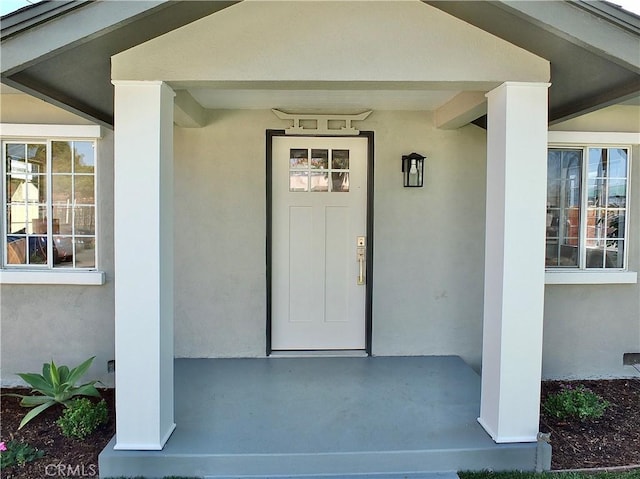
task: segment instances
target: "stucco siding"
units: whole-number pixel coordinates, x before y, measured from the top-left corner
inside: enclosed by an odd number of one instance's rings
[[[632,366],[623,366],[623,353],[640,353],[640,284],[614,284],[610,285],[547,285],[545,291],[545,307],[543,357],[543,378],[637,377],[638,373]],[[640,150],[637,146],[632,149],[632,160],[630,190],[630,210],[628,230],[629,238],[628,246],[629,270],[638,272],[640,267]]]
[[[212,111],[209,126],[199,129],[175,128],[175,353],[177,357],[252,357],[265,355],[266,305],[265,242],[266,235],[265,130],[284,126],[271,112],[229,111]]]
[[[431,112],[405,112],[377,111],[357,127],[375,132],[375,160],[373,338],[373,353],[382,355],[458,354],[479,368],[481,347],[484,237],[485,133],[473,125],[454,131],[435,130]],[[261,356],[265,355],[266,287],[265,256],[266,215],[265,130],[287,127],[269,111],[221,111],[212,111],[209,126],[202,129],[176,129],[175,147],[176,155],[176,357]],[[405,189],[402,185],[400,157],[415,150],[427,156],[425,188]]]
[[[82,125],[91,124],[91,122],[34,97],[23,94],[9,87],[2,85],[0,92],[0,122],[5,123],[48,124],[67,124]]]
[[[103,138],[97,142],[98,212],[99,218],[97,235],[98,249],[98,268],[105,272],[106,282],[102,286],[31,285],[0,285],[1,355],[1,385],[12,385],[22,383],[15,373],[41,371],[42,363],[52,361],[73,367],[91,356],[97,356],[85,378],[98,379],[108,386],[113,386],[114,374],[107,371],[107,361],[114,359],[114,304],[113,229],[113,132],[105,130]],[[8,123],[12,118],[5,118]]]
[[[375,132],[374,206],[373,319],[373,354],[378,355],[458,354],[476,369],[481,367],[486,163],[486,132],[472,125],[455,130],[436,130],[431,111],[375,111],[356,127]],[[265,130],[286,128],[287,124],[265,110],[208,110],[208,125],[203,128],[175,128],[175,357],[260,357],[266,354],[266,167]],[[42,363],[51,359],[72,366],[92,355],[98,356],[89,375],[112,385],[113,375],[107,372],[107,361],[114,358],[113,177],[113,133],[108,130],[99,142],[99,268],[107,273],[105,286],[37,286],[3,285],[0,289],[2,384],[16,383],[15,372],[39,370]],[[543,376],[547,378],[630,376],[637,374],[633,368],[622,365],[622,353],[640,351],[640,287],[633,285],[546,285]],[[640,211],[640,151],[635,147],[632,164],[629,267],[636,272],[640,266],[640,241],[636,211]],[[400,157],[413,151],[426,155],[425,188],[402,188]],[[3,115],[4,122],[17,121]]]

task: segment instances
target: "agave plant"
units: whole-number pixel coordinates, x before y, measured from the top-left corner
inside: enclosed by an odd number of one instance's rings
[[[32,387],[32,393],[37,393],[41,395],[23,395],[13,394],[13,396],[22,398],[20,405],[35,408],[25,415],[18,428],[20,429],[39,414],[48,408],[56,404],[61,404],[66,407],[69,401],[76,396],[88,396],[101,397],[94,385],[97,381],[91,381],[76,387],[78,380],[86,373],[95,357],[91,357],[77,367],[70,370],[67,366],[56,366],[54,362],[43,364],[42,374],[28,373],[17,374]]]

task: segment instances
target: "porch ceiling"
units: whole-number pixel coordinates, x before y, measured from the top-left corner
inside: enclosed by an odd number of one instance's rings
[[[110,60],[113,55],[223,9],[237,2],[155,0],[151,1],[43,2],[2,18],[0,33],[2,53],[0,65],[2,82],[104,125],[113,125],[113,87],[110,82]],[[556,122],[637,96],[640,91],[640,60],[636,54],[640,45],[640,18],[600,1],[554,2],[551,12],[549,2],[477,2],[426,0],[428,4],[550,61],[551,65],[550,120]],[[279,100],[280,107],[301,109],[320,96],[330,106],[341,99],[360,108],[363,94],[348,89],[325,92],[319,90],[284,93],[258,89],[252,92],[254,103],[263,104],[268,96]],[[392,92],[380,90],[366,93],[372,100],[372,108],[403,108],[408,104],[417,108],[445,102],[454,92],[440,92],[437,97],[427,92]],[[206,92],[192,89],[192,95],[208,108],[241,105],[247,93],[242,89],[232,88]]]

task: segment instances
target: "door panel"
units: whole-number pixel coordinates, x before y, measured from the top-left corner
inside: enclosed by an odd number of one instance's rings
[[[357,283],[360,265],[357,259],[357,238],[366,235],[367,138],[361,137],[338,138],[316,137],[274,137],[272,157],[272,317],[272,350],[365,349],[365,286]]]

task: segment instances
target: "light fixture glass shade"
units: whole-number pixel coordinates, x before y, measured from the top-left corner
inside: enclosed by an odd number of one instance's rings
[[[424,168],[424,161],[426,157],[414,152],[410,154],[402,156],[402,167],[404,187],[422,187],[424,178],[423,176]]]

